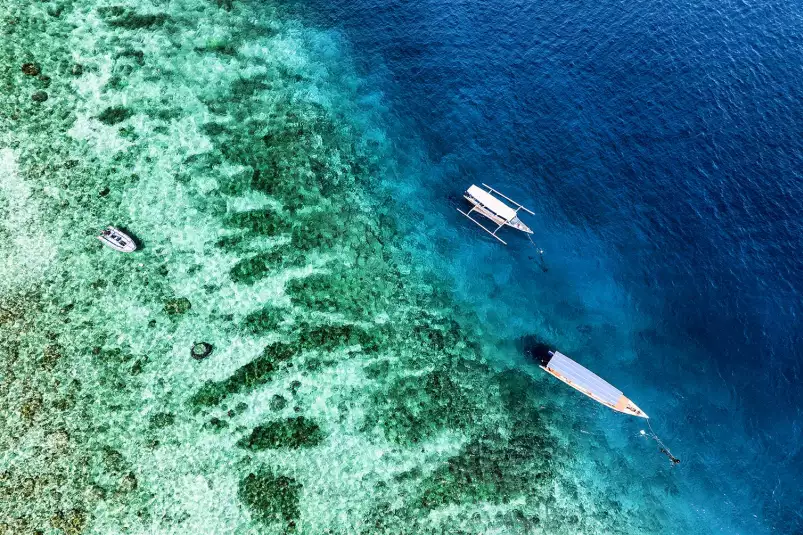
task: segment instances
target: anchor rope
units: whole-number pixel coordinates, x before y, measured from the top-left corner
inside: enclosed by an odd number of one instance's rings
[[[670,450],[662,440],[658,436],[654,431],[651,425],[649,418],[647,420],[648,426],[650,430],[651,436],[650,438],[654,439],[666,452],[672,460],[677,458],[672,454]]]
[[[546,272],[548,269],[545,264],[543,257],[544,251],[534,242],[529,234],[527,234],[527,237],[530,242],[536,249],[539,254],[539,255],[541,266],[542,271]]]

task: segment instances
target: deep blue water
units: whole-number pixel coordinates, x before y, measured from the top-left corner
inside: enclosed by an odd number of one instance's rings
[[[802,533],[803,421],[801,298],[803,288],[803,17],[800,3],[721,0],[606,2],[592,1],[500,2],[347,0],[338,4],[314,0],[283,5],[296,15],[343,34],[358,60],[361,72],[383,93],[390,132],[404,171],[386,179],[411,198],[421,194],[437,209],[409,239],[422,251],[433,252],[454,279],[454,290],[496,334],[511,340],[533,332],[613,381],[652,416],[655,428],[685,462],[671,473],[687,509],[674,512],[692,519],[703,533]],[[509,248],[493,243],[453,211],[463,187],[480,181],[491,183],[535,210],[531,222],[549,270],[545,272],[527,241],[508,233]],[[618,417],[603,416],[610,447],[628,448],[631,461],[622,477],[666,472],[663,458],[643,444],[627,439],[641,424]],[[528,366],[523,356],[512,356],[513,365]],[[425,208],[410,201],[413,214]]]

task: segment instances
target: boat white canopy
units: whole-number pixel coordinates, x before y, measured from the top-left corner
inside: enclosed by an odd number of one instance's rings
[[[623,394],[622,392],[592,372],[561,353],[556,351],[548,363],[548,368],[561,374],[563,378],[569,381],[574,385],[578,386],[594,394],[598,400],[608,404],[615,405]]]
[[[475,185],[471,185],[466,192],[482,204],[483,207],[491,211],[506,220],[512,219],[517,216],[517,211],[511,208],[484,190]]]
[[[550,352],[550,358],[542,363],[541,367],[550,374],[594,400],[616,411],[644,418],[649,416],[619,390],[603,379],[573,360],[558,351]]]
[[[520,209],[532,214],[534,213],[488,185],[483,183],[484,190],[476,185],[472,185],[465,191],[464,196],[473,206],[467,213],[458,208],[458,211],[502,243],[506,245],[505,241],[498,237],[496,233],[505,225],[529,234],[534,232],[517,217]],[[470,215],[475,211],[494,222],[498,226],[493,230],[489,229]],[[493,195],[501,197],[515,205],[515,210]]]

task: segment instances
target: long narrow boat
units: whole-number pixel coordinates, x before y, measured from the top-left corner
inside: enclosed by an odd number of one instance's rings
[[[538,356],[540,363],[540,367],[550,374],[594,400],[616,411],[643,418],[650,418],[642,410],[619,390],[592,372],[558,351],[547,351]]]

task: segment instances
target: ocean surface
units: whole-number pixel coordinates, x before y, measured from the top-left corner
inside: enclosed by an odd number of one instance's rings
[[[9,0],[0,7],[0,466],[0,533],[95,534],[175,533],[424,534],[803,534],[803,379],[800,325],[803,263],[803,15],[795,2],[523,2],[163,0]],[[612,382],[651,416],[652,429],[682,462],[672,467],[643,420],[610,411],[543,373],[528,353],[536,342],[558,349]],[[491,184],[536,213],[523,216],[534,239],[503,229],[504,247],[458,213],[468,184]],[[127,256],[103,247],[94,237],[112,223],[135,235],[141,249]],[[214,348],[204,359],[192,353],[200,341]]]

